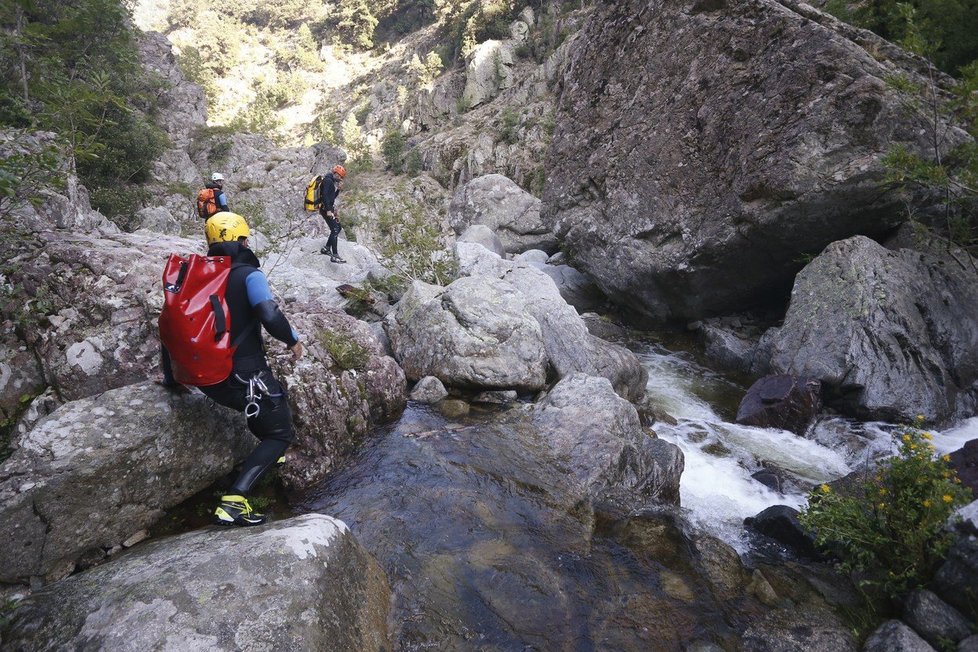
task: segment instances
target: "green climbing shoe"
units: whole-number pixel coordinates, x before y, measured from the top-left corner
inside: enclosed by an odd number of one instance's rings
[[[241,526],[253,526],[265,523],[267,519],[264,514],[260,514],[253,511],[247,499],[239,495],[226,495],[222,497],[220,505],[215,509],[214,518],[214,524],[228,526],[234,525]]]

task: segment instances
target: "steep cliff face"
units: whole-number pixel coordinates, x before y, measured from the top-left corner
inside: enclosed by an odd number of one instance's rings
[[[883,188],[882,156],[896,143],[931,157],[931,131],[905,108],[907,99],[887,82],[900,75],[925,84],[912,57],[866,31],[853,29],[805,5],[769,0],[686,0],[675,2],[623,0],[599,7],[577,43],[560,93],[555,136],[549,155],[543,215],[605,291],[657,320],[694,319],[785,296],[802,257],[817,253],[830,242],[857,234],[879,237],[900,222],[903,211],[894,193]],[[961,142],[967,135],[951,127],[945,146]]]

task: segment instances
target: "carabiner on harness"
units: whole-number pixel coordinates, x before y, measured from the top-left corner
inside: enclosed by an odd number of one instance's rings
[[[260,412],[260,402],[264,395],[270,395],[269,389],[262,379],[262,372],[258,371],[250,379],[246,380],[239,375],[235,374],[236,379],[243,384],[248,384],[248,389],[246,395],[247,403],[245,409],[246,418],[250,418],[257,417]]]

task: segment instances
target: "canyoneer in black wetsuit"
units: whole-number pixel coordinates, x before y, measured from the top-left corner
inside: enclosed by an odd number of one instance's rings
[[[262,326],[271,335],[289,346],[296,361],[303,355],[303,348],[297,335],[273,299],[266,277],[259,269],[260,262],[248,245],[249,228],[241,216],[231,213],[221,213],[207,222],[208,256],[227,256],[233,261],[225,296],[230,316],[230,339],[238,344],[233,354],[233,371],[227,379],[217,384],[198,387],[204,394],[220,404],[246,413],[249,430],[261,441],[242,464],[239,475],[215,510],[214,522],[221,525],[257,525],[266,521],[265,516],[254,512],[246,497],[261,475],[281,458],[294,437],[291,415],[285,391],[268,366],[261,334]],[[181,387],[173,378],[169,354],[164,346],[162,353],[163,385],[170,387]]]
[[[347,173],[343,165],[336,165],[329,173],[323,176],[323,180],[319,187],[319,194],[318,203],[320,213],[326,222],[330,230],[330,235],[325,246],[321,249],[320,253],[330,256],[331,262],[338,263],[347,262],[339,256],[337,249],[338,236],[342,228],[336,214],[335,201],[340,191],[340,186]]]

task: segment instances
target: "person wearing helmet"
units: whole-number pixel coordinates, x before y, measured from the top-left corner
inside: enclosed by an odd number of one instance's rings
[[[205,185],[203,189],[198,192],[197,201],[197,208],[198,214],[202,219],[206,219],[219,212],[230,212],[228,205],[226,195],[223,190],[224,180],[224,176],[218,172],[214,172],[211,176],[211,181]]]
[[[347,173],[343,165],[336,165],[330,172],[324,176],[319,188],[319,210],[330,230],[330,235],[325,245],[319,253],[330,256],[330,261],[336,263],[345,263],[346,261],[339,256],[337,248],[338,237],[342,228],[336,214],[335,203],[343,181]]]
[[[249,246],[250,231],[244,217],[230,212],[220,212],[210,218],[205,228],[209,247],[208,256],[225,256],[232,261],[225,297],[230,315],[230,339],[238,344],[233,353],[233,371],[227,379],[215,385],[199,387],[201,391],[217,403],[246,413],[248,428],[261,441],[244,462],[236,479],[215,510],[213,519],[216,524],[245,526],[262,524],[267,518],[251,509],[247,495],[263,473],[280,459],[295,437],[285,389],[273,375],[267,361],[261,332],[262,326],[271,336],[288,345],[296,361],[303,356],[303,348],[298,336],[274,300],[265,275],[259,269],[260,262]],[[164,346],[161,357],[164,387],[186,390],[174,380],[169,355]],[[257,414],[253,414],[249,402],[257,402]],[[251,392],[260,396],[249,399]]]

